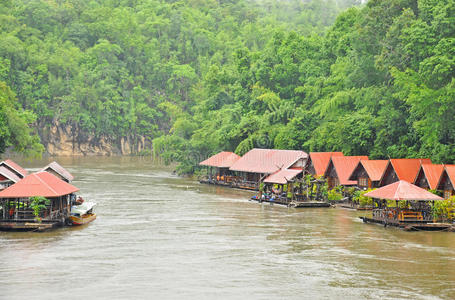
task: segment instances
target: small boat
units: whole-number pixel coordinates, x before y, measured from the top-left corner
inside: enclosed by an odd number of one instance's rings
[[[96,205],[96,203],[92,202],[84,202],[78,205],[74,205],[71,207],[71,211],[70,220],[73,225],[83,225],[91,222],[96,219],[96,213],[93,212],[93,210]]]

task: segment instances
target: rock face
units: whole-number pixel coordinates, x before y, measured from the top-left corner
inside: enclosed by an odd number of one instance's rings
[[[97,155],[101,156],[122,155],[130,155],[139,153],[147,147],[145,137],[138,137],[135,139],[129,136],[118,139],[113,139],[106,137],[96,137],[90,134],[80,132],[75,128],[69,125],[61,125],[55,122],[50,128],[38,130],[41,138],[41,141],[45,147],[48,154],[52,156],[82,156]]]

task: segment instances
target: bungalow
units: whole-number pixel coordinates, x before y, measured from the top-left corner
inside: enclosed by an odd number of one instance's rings
[[[54,161],[49,164],[40,171],[43,171],[48,172],[54,175],[68,183],[74,180],[74,176],[70,173],[64,168],[56,162]]]
[[[319,177],[323,176],[326,169],[332,156],[343,156],[343,152],[310,152],[309,157],[305,166],[305,173],[312,175],[314,177]]]
[[[260,149],[254,148],[248,152],[234,163],[229,169],[236,172],[239,180],[235,184],[236,187],[257,190],[260,182],[270,175],[280,170],[293,169],[298,169],[302,170],[306,163],[308,156],[308,154],[302,151],[292,150]]]
[[[294,190],[295,186],[293,184],[296,180],[302,177],[303,171],[302,169],[282,169],[284,170],[279,170],[273,174],[270,175],[264,179],[264,189],[261,193],[264,197],[265,200],[269,200],[273,197],[277,203],[288,204],[297,196],[298,192],[296,193]],[[273,187],[277,185],[279,187],[276,189]],[[293,195],[288,198],[288,194]]]
[[[430,164],[432,163],[430,159],[390,159],[387,165],[386,169],[381,178],[379,185],[381,187],[392,183],[397,181],[404,180],[410,183],[414,182],[422,164]]]
[[[349,186],[357,185],[357,181],[353,180],[349,180],[349,176],[350,176],[360,160],[368,160],[368,156],[332,156],[326,169],[323,176],[327,178],[328,188],[331,189],[338,185]]]
[[[199,163],[199,165],[208,167],[207,178],[200,180],[203,183],[209,183],[225,185],[229,185],[234,179],[233,172],[228,169],[240,158],[236,153],[223,151],[210,157],[207,159]]]
[[[438,182],[439,182],[444,169],[444,165],[440,164],[422,164],[413,183],[417,186],[429,190],[429,189],[433,190],[437,189]]]
[[[439,190],[443,191],[444,199],[447,199],[454,195],[455,185],[455,165],[444,165],[444,168],[441,175],[436,189]]]
[[[0,168],[0,190],[2,190],[15,183],[21,180],[21,178],[17,176],[17,174],[12,171],[4,165],[1,165]]]
[[[0,192],[0,229],[20,229],[49,228],[64,224],[70,214],[72,195],[79,189],[47,172],[37,172],[29,175],[11,186]],[[30,197],[39,196],[46,197],[49,201],[38,214],[42,221],[37,222],[33,213],[33,201]]]
[[[0,163],[0,167],[3,166],[8,169],[21,179],[28,175],[28,171],[27,171],[20,166],[12,160],[8,159],[9,160],[1,161]]]
[[[353,180],[358,182],[358,187],[364,189],[376,188],[379,187],[379,182],[385,170],[389,160],[360,160],[350,176],[349,175],[349,180]]]

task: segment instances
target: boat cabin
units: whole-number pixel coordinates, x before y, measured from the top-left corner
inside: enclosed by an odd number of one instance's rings
[[[0,192],[0,229],[41,229],[50,228],[64,224],[69,216],[70,212],[71,202],[75,197],[74,193],[79,189],[47,172],[39,172],[28,175],[23,179]],[[33,213],[34,197],[44,197],[48,200],[39,203],[41,207],[37,216]]]
[[[352,186],[357,185],[357,181],[353,180],[349,180],[349,177],[352,173],[354,169],[358,164],[360,160],[368,160],[368,156],[332,156],[326,169],[323,177],[327,178],[328,189],[332,189],[338,185],[347,186]]]
[[[350,176],[349,175],[349,180],[357,181],[357,186],[362,189],[368,189],[375,188],[379,187],[379,182],[383,174],[388,163],[388,160],[360,160]]]

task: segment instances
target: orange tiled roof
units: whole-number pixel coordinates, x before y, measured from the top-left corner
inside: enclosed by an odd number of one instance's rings
[[[388,160],[361,160],[360,162],[369,176],[370,180],[375,181],[379,181],[381,178],[386,169],[388,162]]]
[[[430,189],[436,189],[444,169],[444,165],[440,164],[422,164],[420,169],[423,169],[424,175],[429,185]],[[417,180],[418,172],[416,176],[415,180]]]
[[[324,175],[324,173],[329,163],[331,157],[334,156],[343,156],[343,152],[310,152],[310,154],[309,155],[315,170],[315,174],[316,176],[320,176]]]
[[[421,164],[430,164],[432,163],[430,159],[390,159],[390,162],[397,175],[399,180],[404,180],[408,182],[414,182],[420,168]]]
[[[349,180],[349,177],[352,173],[360,160],[368,160],[368,156],[335,156],[330,158],[337,174],[340,185],[355,185],[358,181]]]

